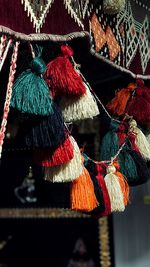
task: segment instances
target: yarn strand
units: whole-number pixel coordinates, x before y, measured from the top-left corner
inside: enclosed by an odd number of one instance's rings
[[[6,127],[7,123],[7,120],[9,112],[10,102],[12,93],[12,89],[14,80],[14,78],[16,71],[16,65],[18,53],[19,42],[17,41],[14,46],[13,54],[12,54],[10,70],[9,74],[8,85],[7,83],[6,97],[4,105],[3,114],[1,125],[0,134],[0,157],[1,159],[2,152],[2,148],[5,136]]]

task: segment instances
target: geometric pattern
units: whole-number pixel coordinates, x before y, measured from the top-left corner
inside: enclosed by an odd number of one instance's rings
[[[84,13],[86,9],[88,4],[88,1],[83,0],[83,2],[82,0],[80,4],[80,2],[79,0],[64,0],[64,2],[65,6],[65,7],[68,11],[68,12],[75,21],[75,22],[79,23],[77,24],[83,28],[81,29],[84,29],[84,25],[82,20],[83,18],[83,14],[84,16],[83,11]],[[63,0],[60,0],[62,1],[63,1]],[[82,3],[82,6],[81,4]]]
[[[143,72],[144,73],[146,69],[148,62],[150,58],[150,50],[148,37],[149,33],[149,21],[147,16],[146,16],[143,24],[140,30],[139,35],[139,47],[141,58],[141,64]]]
[[[55,0],[21,0],[21,4],[25,5],[24,6],[24,10],[27,11],[28,18],[30,15],[30,19],[32,23],[33,21],[33,25],[36,30],[36,32],[40,32],[41,27],[42,27],[48,12],[51,6],[54,1]]]
[[[136,54],[138,46],[138,38],[135,25],[133,16],[131,6],[129,3],[128,10],[128,18],[126,22],[126,54],[126,67],[129,68],[132,61]]]
[[[95,13],[92,15],[91,22],[91,29],[93,33],[95,42],[95,48],[96,52],[99,52],[106,42],[107,41],[105,32],[104,32],[98,19]]]
[[[109,25],[106,30],[106,34],[107,44],[109,49],[109,53],[110,59],[111,60],[113,61],[117,56],[121,49],[120,50],[120,46],[116,39],[114,34],[113,33]]]

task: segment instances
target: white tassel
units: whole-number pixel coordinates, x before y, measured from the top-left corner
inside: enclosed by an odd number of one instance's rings
[[[130,131],[136,134],[136,139],[135,141],[138,148],[141,154],[145,160],[150,160],[150,144],[147,139],[145,135],[143,133],[137,126],[137,125],[136,121],[132,119],[129,123],[129,131]]]
[[[68,162],[68,163],[58,166],[48,168],[44,168],[44,179],[53,182],[70,182],[74,180],[80,176],[83,170],[83,165],[80,150],[76,142],[73,137],[70,137],[73,144],[74,150],[74,155],[73,159]]]
[[[111,15],[116,14],[123,10],[125,7],[125,0],[104,0],[103,3],[103,9],[106,14],[110,14]]]
[[[118,178],[114,173],[116,172],[116,168],[112,165],[109,165],[107,168],[107,173],[104,179],[105,181],[108,192],[110,198],[111,206],[111,211],[123,211],[125,210],[125,206],[124,201],[123,194]]]
[[[63,115],[65,122],[70,122],[78,120],[82,120],[90,118],[94,118],[93,117],[98,115],[99,114],[99,110],[96,102],[87,85],[84,82],[86,89],[86,93],[82,96],[77,98],[77,97],[72,98],[68,97],[63,97],[62,100],[61,107]]]

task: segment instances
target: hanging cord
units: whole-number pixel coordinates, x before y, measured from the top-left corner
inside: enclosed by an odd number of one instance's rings
[[[12,54],[10,70],[9,74],[8,85],[7,83],[6,97],[4,105],[3,114],[1,125],[0,134],[0,157],[1,159],[2,152],[2,148],[5,136],[6,126],[7,124],[7,120],[9,112],[10,102],[12,93],[12,89],[14,81],[14,77],[16,72],[16,65],[18,53],[19,41],[16,41],[15,45],[14,46],[13,54]]]
[[[110,119],[119,123],[120,123],[120,121],[111,117],[111,116],[103,104],[99,98],[93,90],[90,85],[87,81],[83,75],[80,71],[79,68],[80,68],[80,64],[78,64],[75,62],[73,57],[71,57],[71,59],[74,65],[74,67],[78,73],[79,73],[83,80],[86,84],[94,97],[96,99],[97,103],[99,103],[102,108]]]
[[[0,71],[1,71],[6,58],[11,44],[12,44],[12,39],[10,39],[7,44],[6,48],[6,50],[4,46],[3,47],[1,45],[0,50]],[[4,45],[4,42],[3,44]]]
[[[2,56],[6,45],[7,37],[6,35],[2,35],[0,39],[0,62],[2,60]]]

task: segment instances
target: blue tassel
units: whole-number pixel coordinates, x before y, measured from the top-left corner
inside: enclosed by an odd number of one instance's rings
[[[12,107],[18,110],[23,113],[25,113],[42,116],[46,116],[52,113],[52,100],[49,93],[49,89],[46,83],[42,77],[41,76],[46,70],[46,66],[44,62],[40,56],[40,52],[38,50],[38,56],[33,59],[31,63],[30,68],[23,72],[16,80],[13,87],[11,102],[11,107]]]
[[[120,124],[114,121],[111,121],[109,128],[109,130],[105,135],[102,140],[100,155],[100,159],[103,161],[104,160],[111,160],[111,157],[115,156],[119,149],[119,145],[117,133],[119,125]]]
[[[121,172],[126,178],[129,185],[135,184],[137,180],[138,176],[136,165],[136,164],[133,158],[131,153],[129,152],[131,151],[126,144],[125,146],[119,155],[118,158],[119,163]]]

